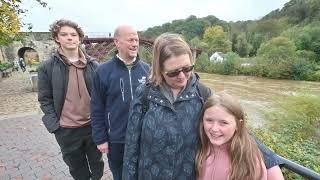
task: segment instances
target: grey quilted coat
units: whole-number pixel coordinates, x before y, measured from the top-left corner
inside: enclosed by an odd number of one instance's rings
[[[198,123],[203,101],[199,94],[198,90],[196,86],[198,82],[198,77],[193,75],[186,88],[180,93],[172,105],[167,98],[161,94],[159,86],[151,86],[148,97],[149,103],[149,109],[143,117],[142,112],[142,96],[146,85],[141,85],[136,89],[136,93],[131,105],[127,129],[123,169],[123,179],[128,180],[151,180],[155,179],[172,180],[184,180],[195,179],[194,165],[198,138]]]

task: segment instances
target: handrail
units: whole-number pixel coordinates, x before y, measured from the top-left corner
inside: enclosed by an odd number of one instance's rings
[[[260,150],[263,154],[264,158],[268,157],[274,160],[276,160],[276,162],[272,162],[271,166],[272,165],[275,165],[272,163],[275,163],[279,165],[281,167],[283,167],[289,170],[306,178],[314,180],[320,180],[320,174],[314,171],[296,163],[281,156],[272,151],[271,149],[264,144],[252,133],[253,134],[251,134],[258,146]]]
[[[281,156],[277,154],[276,155],[278,160],[281,162],[280,167],[284,167],[289,170],[306,178],[314,180],[320,180],[320,174],[314,171],[296,163]]]

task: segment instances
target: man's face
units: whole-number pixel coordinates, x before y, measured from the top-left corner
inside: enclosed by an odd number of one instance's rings
[[[139,39],[138,34],[134,29],[130,28],[124,28],[120,33],[119,37],[116,38],[115,41],[116,46],[118,50],[119,54],[120,57],[126,60],[131,60],[135,57],[137,56],[139,47]]]
[[[67,26],[63,26],[58,33],[57,37],[55,38],[56,42],[58,42],[63,50],[73,50],[78,48],[80,44],[80,38],[78,33],[74,28]]]

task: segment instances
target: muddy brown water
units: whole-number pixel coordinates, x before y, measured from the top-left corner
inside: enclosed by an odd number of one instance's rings
[[[201,81],[209,87],[215,92],[221,91],[225,91],[239,98],[240,99],[249,118],[249,125],[256,127],[260,127],[267,123],[263,116],[263,111],[268,110],[272,107],[272,100],[282,98],[285,100],[285,97],[292,95],[300,91],[309,91],[307,92],[320,95],[320,82],[295,81],[291,80],[275,80],[255,77],[247,76],[227,76],[203,73],[199,73]],[[11,77],[0,80],[0,119],[5,119],[14,116],[23,116],[27,114],[41,114],[37,100],[37,93],[31,91],[31,83],[29,73],[14,72]]]
[[[224,91],[228,92],[230,94],[239,98],[248,116],[249,125],[256,127],[262,127],[267,123],[262,113],[269,110],[273,107],[271,103],[275,100],[283,99],[284,101],[287,96],[291,96],[297,93],[297,92],[310,93],[317,95],[320,95],[320,82],[299,81],[289,80],[278,80],[255,77],[247,76],[228,76],[212,74],[202,73],[198,73],[200,76],[200,81],[207,85],[209,87],[215,92]]]

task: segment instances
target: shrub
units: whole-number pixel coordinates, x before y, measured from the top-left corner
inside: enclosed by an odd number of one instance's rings
[[[307,80],[320,81],[320,70],[315,71],[310,73],[309,72],[307,76]]]
[[[202,52],[198,58],[196,60],[195,64],[195,68],[197,71],[204,72],[208,72],[208,66],[210,66],[210,63],[209,58],[207,53],[203,52]]]
[[[298,94],[276,101],[275,105],[276,109],[266,113],[266,117],[270,122],[267,130],[255,129],[255,133],[272,149],[279,154],[302,165],[312,169],[319,173],[320,169],[320,130],[319,132],[320,124],[320,95],[306,95],[309,93],[298,93]],[[284,170],[286,179],[301,179],[303,178],[290,172]]]
[[[7,62],[5,63],[0,64],[0,71],[4,71],[8,69],[13,67],[15,65],[12,63]]]

